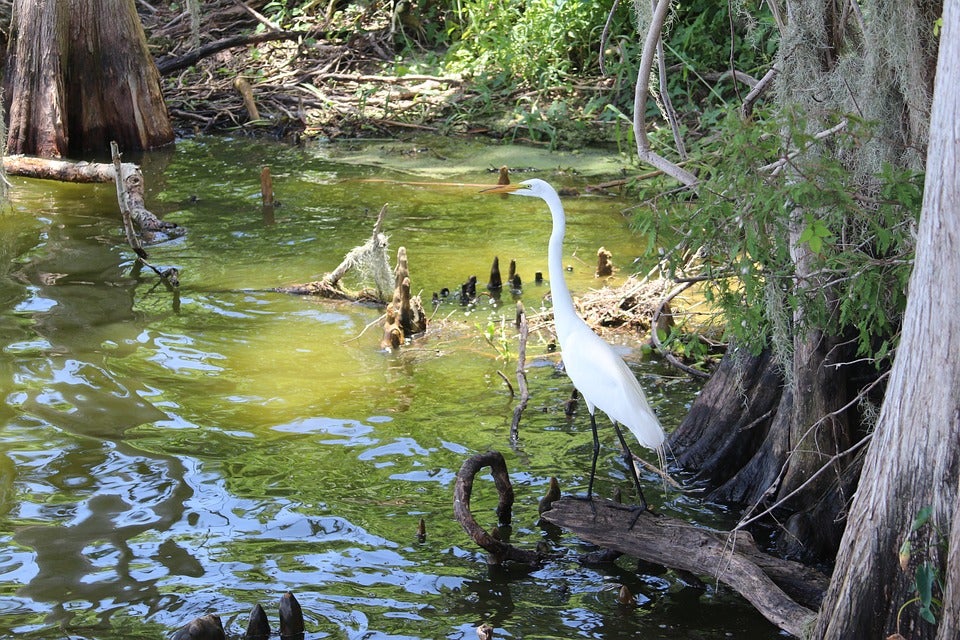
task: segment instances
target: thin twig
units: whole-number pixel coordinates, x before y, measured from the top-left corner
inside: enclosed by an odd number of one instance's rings
[[[519,340],[517,364],[517,379],[520,392],[520,400],[514,410],[510,433],[510,438],[512,443],[516,443],[518,436],[519,423],[523,412],[527,405],[529,398],[529,394],[526,377],[525,368],[525,356],[526,348],[529,332],[525,311],[521,303],[518,303],[519,331]]]
[[[511,383],[507,377],[503,372],[498,369],[496,372],[499,377],[503,380],[510,394],[511,398],[515,396],[515,392]]]
[[[667,360],[670,364],[684,372],[697,377],[705,379],[711,377],[706,373],[698,370],[683,363],[670,352],[663,347],[658,335],[657,326],[664,309],[675,297],[687,289],[693,286],[694,282],[689,280],[678,285],[662,299],[655,309],[651,321],[651,340],[656,348]]]

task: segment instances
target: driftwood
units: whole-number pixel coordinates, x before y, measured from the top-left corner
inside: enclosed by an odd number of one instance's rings
[[[3,168],[8,175],[80,183],[115,183],[117,173],[113,164],[101,163],[75,162],[18,155],[3,157]],[[141,239],[146,243],[156,242],[183,235],[186,230],[174,223],[162,221],[144,206],[144,181],[142,173],[138,165],[131,163],[121,163],[123,183],[131,216],[139,229]]]
[[[719,580],[738,592],[772,623],[793,636],[800,637],[816,617],[814,612],[829,580],[826,576],[801,564],[772,557],[760,552],[749,534],[740,531],[736,534],[707,530],[676,519],[645,512],[637,517],[615,502],[598,500],[588,501],[564,498],[553,503],[550,509],[541,515],[544,520],[568,530],[582,540],[649,562]]]
[[[551,479],[550,492],[538,505],[542,520],[565,529],[582,539],[604,548],[581,559],[585,562],[614,559],[622,553],[647,562],[723,582],[739,593],[772,623],[793,636],[800,637],[813,621],[829,580],[825,574],[799,563],[780,559],[764,553],[757,547],[749,533],[742,531],[734,533],[705,529],[680,520],[625,506],[615,501],[595,499],[591,501],[560,496],[555,479]],[[503,456],[496,450],[467,458],[458,473],[454,490],[454,514],[466,533],[489,554],[491,563],[498,564],[509,561],[536,566],[553,556],[517,548],[483,529],[474,519],[470,506],[474,477],[483,468],[489,466],[498,492],[497,516],[501,527],[510,525],[514,494]]]

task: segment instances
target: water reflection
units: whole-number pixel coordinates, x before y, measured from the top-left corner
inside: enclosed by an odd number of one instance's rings
[[[100,446],[64,447],[40,461],[25,455],[18,461],[19,482],[29,487],[31,502],[24,502],[15,514],[18,524],[12,542],[33,552],[30,563],[17,568],[9,567],[2,580],[20,583],[18,597],[55,605],[42,622],[56,627],[69,626],[74,612],[100,611],[105,603],[136,601],[152,612],[162,609],[166,600],[156,585],[164,575],[197,572],[198,564],[171,541],[158,538],[181,520],[183,503],[190,499],[192,491],[184,481],[184,466],[174,458],[145,457],[121,442],[100,442]],[[154,543],[136,542],[148,531]],[[111,607],[99,614],[108,618]]]
[[[304,607],[309,637],[472,638],[481,621],[496,625],[498,636],[715,638],[735,631],[763,639],[777,634],[747,606],[629,565],[586,568],[567,558],[530,572],[489,567],[452,518],[451,491],[459,465],[472,453],[496,447],[506,454],[517,492],[514,541],[569,549],[576,544],[563,534],[539,526],[535,506],[551,474],[561,477],[567,491],[583,490],[592,447],[586,424],[562,415],[570,384],[554,371],[545,341],[533,341],[528,351],[531,400],[517,445],[510,448],[508,430],[514,402],[497,372],[513,373],[515,341],[498,353],[480,336],[489,325],[501,327],[502,309],[485,301],[468,311],[451,301],[439,306],[436,332],[401,353],[381,352],[373,324],[379,310],[275,294],[273,287],[316,278],[336,265],[347,249],[369,238],[373,212],[390,201],[389,231],[393,245],[407,244],[417,285],[428,294],[487,271],[493,256],[516,257],[524,274],[543,269],[546,222],[542,217],[500,213],[491,228],[490,201],[405,185],[354,181],[384,173],[335,163],[324,153],[243,141],[197,140],[161,158],[163,173],[148,179],[157,208],[190,230],[186,237],[151,249],[151,260],[183,269],[179,307],[151,272],[132,273],[109,189],[18,182],[11,215],[0,220],[0,394],[0,638],[157,638],[197,616],[216,611],[238,633],[255,601],[264,604],[276,628],[276,600],[292,589]],[[634,250],[617,202],[585,198],[570,205],[572,246],[593,252],[602,243],[626,257]],[[266,222],[257,200],[260,167],[269,161],[282,207]],[[666,384],[649,388],[651,402],[666,413],[689,400],[696,388]],[[613,447],[607,447],[598,488],[628,483]],[[490,479],[477,479],[477,519],[492,519],[494,493]],[[682,495],[667,495],[660,506],[667,512],[709,517]],[[622,583],[640,596],[640,607],[627,610],[615,603],[612,585]],[[572,284],[584,291],[595,282],[578,261]],[[543,290],[529,286],[526,306],[537,307]],[[427,522],[426,540],[415,536],[421,517]],[[463,182],[487,180],[483,166]]]

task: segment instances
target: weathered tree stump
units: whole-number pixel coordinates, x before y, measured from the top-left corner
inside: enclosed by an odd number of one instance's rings
[[[461,305],[467,305],[473,302],[477,296],[476,292],[477,276],[471,275],[466,282],[461,285],[460,300]]]
[[[382,347],[394,349],[399,348],[407,337],[422,333],[426,330],[427,320],[420,297],[411,295],[411,288],[406,251],[404,247],[400,247],[398,251],[397,266],[395,271],[396,283],[393,299],[387,307],[384,324],[384,336],[381,342]]]
[[[603,247],[599,247],[597,254],[598,259],[597,264],[597,268],[595,273],[596,277],[608,277],[613,275],[614,269],[612,261],[612,253]]]
[[[507,281],[512,293],[519,295],[522,291],[522,281],[520,276],[517,272],[517,267],[516,260],[510,260],[509,271]]]
[[[303,638],[305,630],[304,620],[301,606],[295,597],[291,592],[285,592],[281,598],[279,606],[280,630],[280,636],[282,640],[290,639],[293,640],[298,640]]]
[[[502,289],[503,283],[499,265],[499,258],[495,256],[492,264],[489,281],[488,280],[487,289],[493,293],[499,293]]]
[[[215,615],[207,615],[195,619],[179,629],[171,636],[170,640],[225,640],[225,634],[220,617]]]
[[[267,615],[262,607],[258,602],[251,611],[250,618],[246,631],[244,635],[244,640],[267,640],[271,632]]]

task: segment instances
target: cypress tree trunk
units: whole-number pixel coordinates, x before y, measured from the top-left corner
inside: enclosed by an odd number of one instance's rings
[[[740,365],[721,364],[715,388],[728,390],[725,400],[712,393],[701,393],[690,414],[670,439],[679,461],[716,485],[709,499],[749,505],[748,515],[778,503],[775,539],[779,552],[804,561],[831,561],[835,556],[845,524],[844,519],[861,470],[863,450],[842,456],[868,429],[855,400],[860,393],[877,402],[883,386],[872,387],[879,373],[869,364],[856,364],[850,336],[829,335],[799,314],[792,318],[792,336],[780,336],[782,361],[771,358],[739,358]],[[836,114],[848,113],[877,123],[874,137],[853,149],[826,140],[793,161],[805,179],[816,179],[817,153],[832,154],[849,167],[852,186],[870,195],[874,177],[884,164],[920,168],[927,141],[929,106],[936,50],[933,28],[941,4],[912,0],[877,0],[862,23],[832,0],[786,0],[786,23],[780,53],[777,100],[784,109],[801,112],[810,134],[828,129]],[[819,216],[796,201],[791,206],[791,252],[797,296],[821,296],[825,309],[836,309],[836,295],[811,260],[809,245],[799,241],[806,220]],[[762,386],[774,386],[778,389],[762,393]]]
[[[173,142],[173,133],[160,90],[159,75],[149,53],[133,0],[15,0],[4,82],[7,111],[10,115],[7,144],[7,152],[52,157],[61,157],[107,150],[112,139],[125,151],[154,148]]]
[[[951,293],[960,290],[960,84],[960,5],[946,2],[933,108],[924,198],[914,270],[912,274],[901,339],[881,415],[866,457],[859,489],[854,500],[835,569],[813,638],[882,638],[894,633],[911,638],[957,638],[960,634],[960,566],[958,546],[960,531],[958,484],[960,480],[960,344],[960,298]],[[931,582],[929,617],[922,615],[926,589],[914,589],[928,577]],[[918,526],[912,523],[926,508],[932,509],[929,521]],[[928,621],[944,615],[939,628]]]
[[[15,0],[4,77],[5,110],[9,118],[8,122],[6,148],[7,153],[18,153],[48,157],[60,157],[67,151],[66,104],[63,85],[68,46],[66,32],[67,6],[60,1],[32,2],[28,0]]]

